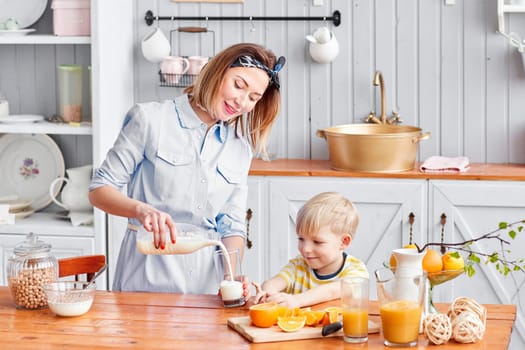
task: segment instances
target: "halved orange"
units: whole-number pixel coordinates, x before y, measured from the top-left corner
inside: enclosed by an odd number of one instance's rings
[[[308,316],[304,315],[302,316],[278,317],[277,324],[281,330],[285,331],[286,332],[293,332],[298,330],[304,327],[306,322],[307,317]]]
[[[258,304],[254,305],[249,308],[249,316],[251,321],[254,326],[265,328],[272,327],[276,322],[279,315],[279,310],[277,304],[273,302]]]

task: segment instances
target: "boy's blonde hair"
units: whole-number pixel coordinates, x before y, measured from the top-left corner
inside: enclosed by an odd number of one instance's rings
[[[322,226],[329,226],[332,232],[336,234],[350,234],[353,239],[359,222],[358,211],[352,202],[337,192],[325,192],[317,195],[308,200],[299,211],[297,215],[296,226],[296,232],[309,236],[317,234]]]

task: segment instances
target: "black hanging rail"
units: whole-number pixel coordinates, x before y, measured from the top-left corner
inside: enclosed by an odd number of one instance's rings
[[[145,15],[145,20],[148,25],[152,25],[155,20],[188,20],[211,21],[221,20],[225,21],[229,20],[233,21],[237,20],[242,21],[332,21],[335,26],[339,26],[341,22],[341,13],[337,10],[333,12],[332,16],[326,17],[327,16],[315,17],[280,17],[248,16],[243,16],[239,17],[231,16],[192,16],[155,16],[151,10],[148,10]]]

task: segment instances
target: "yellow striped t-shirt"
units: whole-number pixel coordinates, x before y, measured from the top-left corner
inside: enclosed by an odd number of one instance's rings
[[[277,275],[282,278],[287,282],[287,286],[283,292],[290,294],[298,294],[323,284],[331,283],[342,278],[352,276],[356,276],[368,278],[369,277],[367,268],[363,262],[356,258],[343,252],[343,256],[345,257],[344,263],[340,269],[340,270],[333,274],[325,276],[320,276],[312,269],[307,265],[303,257],[299,255],[289,261],[287,265],[283,267]]]

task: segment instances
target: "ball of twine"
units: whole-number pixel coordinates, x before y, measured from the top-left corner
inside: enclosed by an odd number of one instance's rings
[[[484,334],[485,329],[485,325],[482,321],[477,314],[471,311],[463,311],[452,320],[452,338],[456,341],[460,343],[472,343],[482,339]]]
[[[487,313],[486,308],[473,299],[466,297],[460,297],[455,299],[453,303],[449,306],[448,315],[452,321],[459,315],[465,311],[470,311],[476,314],[481,321],[485,328],[486,322],[486,315]]]
[[[446,343],[451,338],[452,332],[452,328],[450,318],[445,314],[437,313],[428,314],[424,319],[423,324],[423,331],[426,338],[433,344],[438,345]]]

